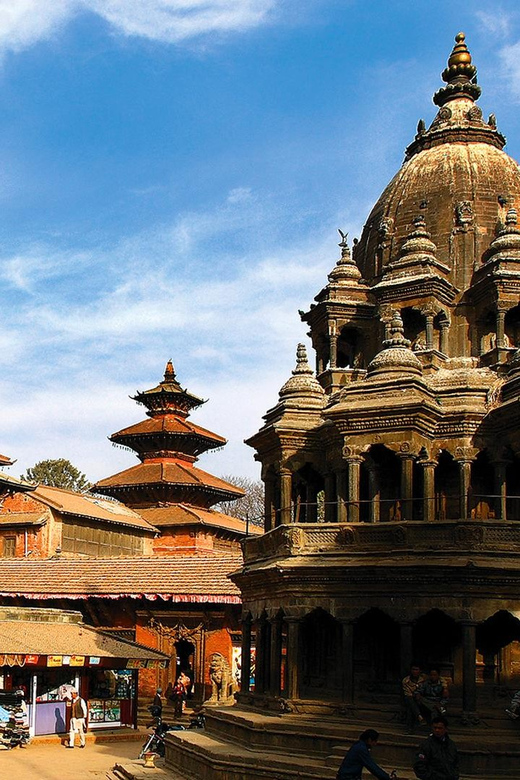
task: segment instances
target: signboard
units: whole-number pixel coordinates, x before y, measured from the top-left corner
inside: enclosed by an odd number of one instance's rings
[[[58,667],[62,666],[63,657],[60,655],[49,655],[51,656],[47,656],[47,666],[50,667]]]
[[[85,656],[79,655],[71,655],[70,658],[70,666],[78,667],[86,665],[85,664]]]
[[[25,663],[33,665],[38,664],[39,659],[39,655],[31,654],[29,654],[25,656]]]
[[[92,665],[99,665],[100,663],[100,657],[89,656],[89,664]]]

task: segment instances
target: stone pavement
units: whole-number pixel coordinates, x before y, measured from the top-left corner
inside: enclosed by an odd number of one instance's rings
[[[136,758],[141,747],[141,741],[134,740],[105,743],[89,743],[85,749],[76,748],[73,750],[67,749],[61,744],[43,744],[36,742],[23,749],[17,748],[8,751],[0,749],[0,779],[16,778],[22,780],[106,780],[108,773],[116,763],[126,763]]]

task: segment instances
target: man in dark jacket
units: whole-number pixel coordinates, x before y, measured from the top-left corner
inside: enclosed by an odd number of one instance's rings
[[[361,780],[362,772],[364,767],[379,780],[392,780],[397,777],[394,772],[390,775],[376,764],[370,754],[371,748],[376,745],[379,737],[378,732],[373,729],[367,729],[360,736],[358,741],[348,751],[339,769],[336,780]]]
[[[414,772],[419,780],[459,780],[458,753],[455,745],[448,735],[447,730],[447,720],[440,715],[432,719],[432,734],[420,745],[414,765]]]

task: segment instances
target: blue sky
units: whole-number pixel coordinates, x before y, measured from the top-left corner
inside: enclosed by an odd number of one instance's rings
[[[520,13],[515,2],[467,2],[461,11],[450,2],[329,0],[0,0],[0,451],[18,460],[10,471],[15,475],[44,457],[67,457],[95,480],[135,463],[132,455],[110,446],[106,436],[143,416],[129,396],[158,382],[168,358],[173,358],[180,381],[209,402],[192,418],[230,439],[225,450],[202,458],[201,465],[217,474],[259,475],[252,451],[240,442],[259,428],[262,414],[277,401],[277,392],[293,368],[296,343],[308,340],[296,310],[307,309],[338,257],[336,227],[358,235],[373,202],[398,168],[421,116],[429,123],[435,114],[431,100],[458,30],[465,30],[483,90],[480,106],[495,113],[512,157],[520,159]]]

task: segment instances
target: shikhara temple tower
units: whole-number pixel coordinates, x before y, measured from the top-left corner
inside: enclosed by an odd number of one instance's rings
[[[445,83],[433,97],[439,111],[428,128],[422,119],[402,165],[375,205],[352,252],[343,236],[340,258],[303,319],[308,325],[316,359],[315,377],[300,346],[296,368],[259,432],[248,440],[261,462],[266,489],[265,536],[245,542],[245,566],[234,578],[242,590],[245,621],[243,659],[255,635],[257,668],[254,692],[248,692],[249,671],[244,667],[242,700],[265,709],[282,697],[289,701],[335,709],[367,700],[369,686],[391,690],[414,656],[426,667],[436,663],[453,682],[454,705],[467,721],[474,721],[494,685],[520,687],[516,666],[520,657],[520,233],[520,168],[503,150],[505,142],[492,113],[486,120],[477,104],[480,90],[464,34],[460,33],[442,76]]]
[[[113,434],[110,438],[113,443],[135,450],[140,461],[138,465],[100,481],[94,487],[96,492],[116,498],[136,511],[150,523],[161,531],[161,536],[155,542],[155,552],[170,552],[191,548],[204,548],[236,543],[246,529],[242,521],[211,509],[217,502],[233,500],[244,496],[243,490],[201,470],[194,465],[201,453],[224,446],[227,441],[218,435],[192,423],[188,418],[191,411],[205,402],[181,387],[176,378],[172,362],[168,360],[163,380],[156,387],[136,394],[134,399],[146,408],[147,419]]]

